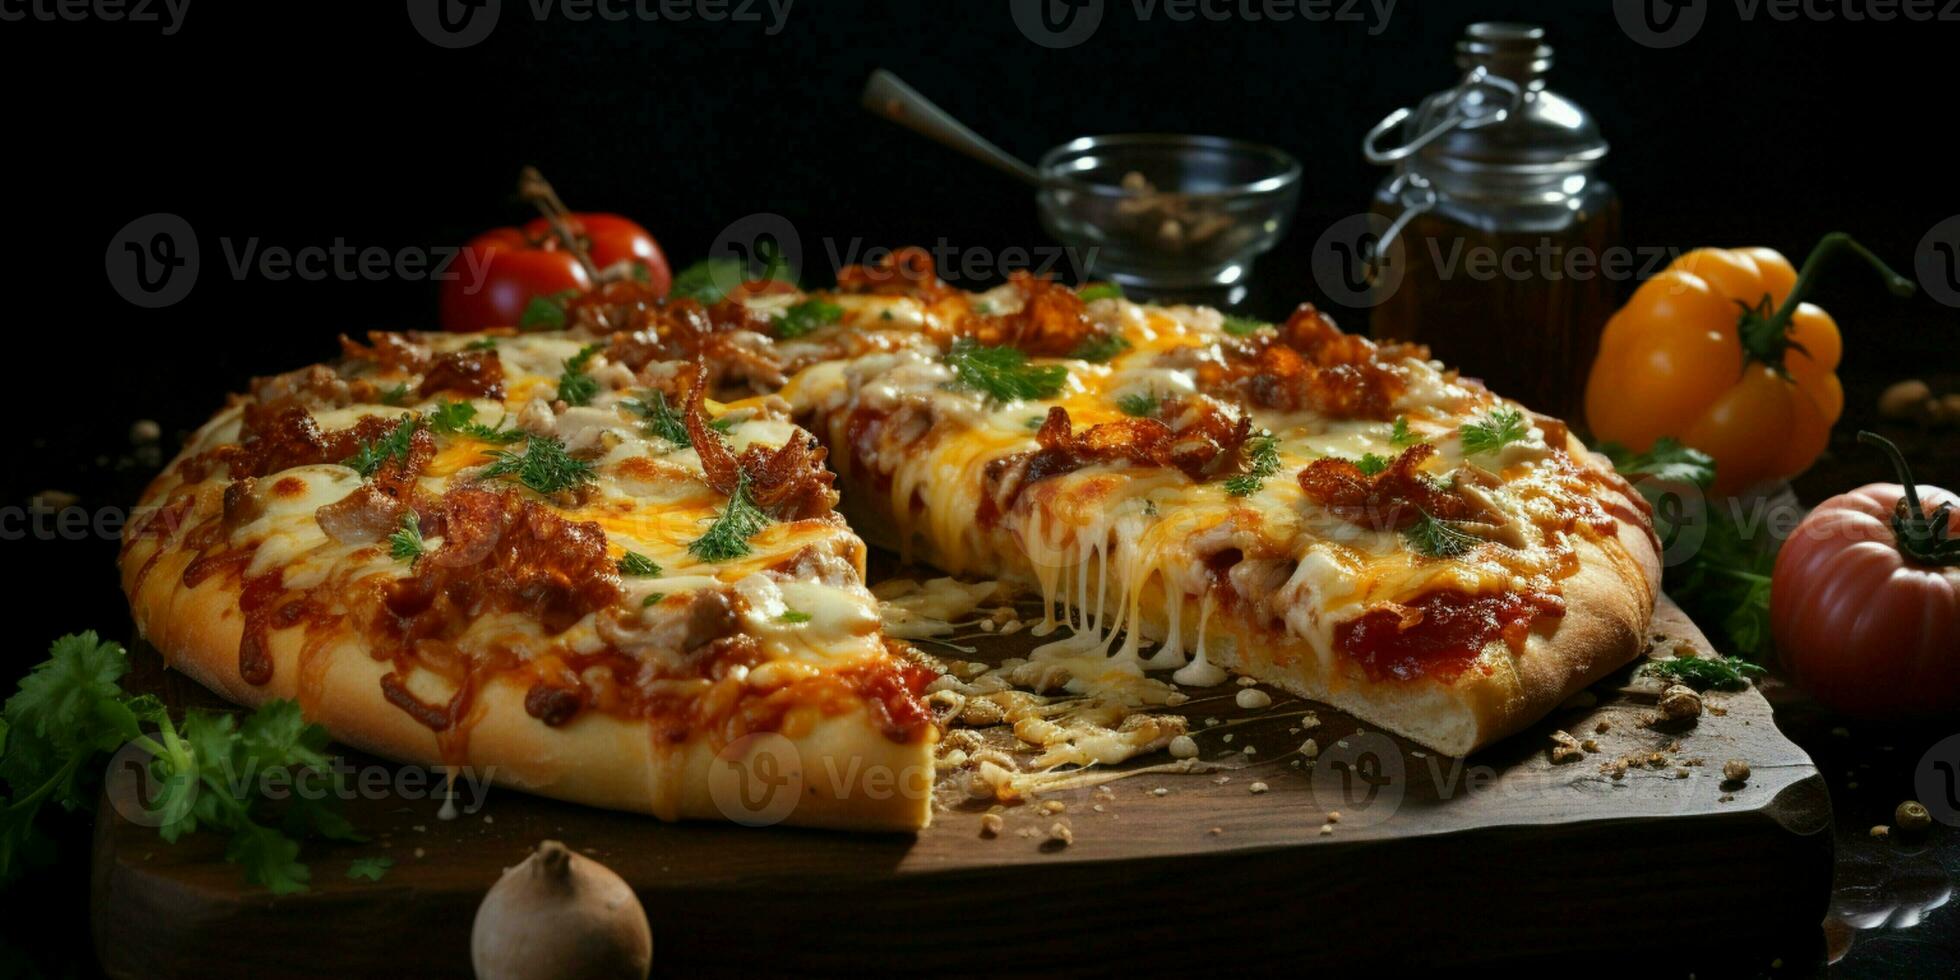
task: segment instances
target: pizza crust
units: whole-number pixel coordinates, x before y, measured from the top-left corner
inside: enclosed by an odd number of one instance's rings
[[[430,766],[464,766],[497,785],[594,806],[648,814],[667,820],[728,820],[854,830],[912,831],[929,824],[935,741],[931,733],[905,744],[885,737],[862,707],[845,714],[815,719],[793,736],[740,741],[721,759],[706,736],[657,747],[648,723],[585,710],[563,726],[548,726],[525,711],[523,688],[511,678],[496,677],[476,696],[462,755],[445,757],[435,733],[385,698],[380,680],[392,665],[375,659],[360,638],[339,630],[313,651],[305,651],[305,627],[271,631],[266,639],[275,666],[269,683],[254,686],[239,675],[238,649],[244,626],[236,578],[215,575],[193,588],[181,587],[182,573],[193,556],[168,547],[146,574],[138,573],[162,544],[139,538],[124,557],[122,571],[139,634],[164,654],[166,663],[233,702],[252,707],[280,698],[298,700],[307,719],[325,726],[339,742],[397,761]],[[745,772],[755,772],[757,754],[774,755],[760,779],[799,770],[794,806],[779,803],[780,782],[750,784],[747,803],[739,802]]]

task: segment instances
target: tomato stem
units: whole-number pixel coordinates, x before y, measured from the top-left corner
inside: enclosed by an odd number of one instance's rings
[[[1930,516],[1924,512],[1909,466],[1902,453],[1893,442],[1871,431],[1859,431],[1857,438],[1862,443],[1878,447],[1887,454],[1903,489],[1903,496],[1890,519],[1897,547],[1906,556],[1927,565],[1939,566],[1960,564],[1960,539],[1948,539],[1952,504],[1943,502]]]
[[[1757,307],[1744,306],[1738,330],[1746,353],[1753,359],[1769,365],[1779,372],[1783,372],[1786,350],[1803,348],[1790,340],[1790,321],[1808,294],[1827,260],[1847,250],[1863,259],[1885,278],[1887,287],[1896,297],[1912,296],[1916,288],[1913,282],[1897,273],[1873,253],[1844,232],[1833,232],[1823,236],[1806,258],[1788,294],[1780,306],[1770,312],[1768,295]]]
[[[550,226],[554,235],[579,263],[595,286],[604,281],[601,272],[591,258],[585,246],[571,230],[566,220],[570,212],[538,169],[532,166],[525,166],[520,173],[518,192],[520,197],[535,206]]]

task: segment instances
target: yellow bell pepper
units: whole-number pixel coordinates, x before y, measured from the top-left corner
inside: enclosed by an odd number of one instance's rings
[[[1842,353],[1842,338],[1833,318],[1803,299],[1825,259],[1848,248],[1883,274],[1894,295],[1909,296],[1915,287],[1847,235],[1832,232],[1819,242],[1798,273],[1782,255],[1770,248],[1697,249],[1680,256],[1661,273],[1647,280],[1605,327],[1586,390],[1586,419],[1596,439],[1644,452],[1665,435],[1708,453],[1717,462],[1714,492],[1728,496],[1763,482],[1800,474],[1821,454],[1843,407],[1843,390],[1835,372]]]

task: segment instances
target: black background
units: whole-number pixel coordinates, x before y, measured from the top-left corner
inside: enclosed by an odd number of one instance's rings
[[[427,281],[234,279],[221,243],[430,249],[527,216],[510,194],[520,165],[538,164],[574,208],[620,211],[647,225],[679,266],[701,253],[731,220],[767,210],[789,217],[806,243],[812,284],[830,275],[824,247],[943,243],[970,251],[1046,245],[1027,188],[862,112],[856,94],[872,68],[888,67],[1006,149],[1029,158],[1077,134],[1133,131],[1205,132],[1275,143],[1305,162],[1305,192],[1292,236],[1259,266],[1255,314],[1315,296],[1306,253],[1328,224],[1361,210],[1381,173],[1359,159],[1359,136],[1385,112],[1453,83],[1452,42],[1472,19],[1519,19],[1545,24],[1558,53],[1550,84],[1594,113],[1613,146],[1603,171],[1622,195],[1630,245],[1767,244],[1798,258],[1823,231],[1850,230],[1905,271],[1928,228],[1960,210],[1951,152],[1960,23],[1787,22],[1708,0],[1706,26],[1683,46],[1655,51],[1630,40],[1605,2],[1399,2],[1387,22],[1174,21],[1161,9],[1142,20],[1129,0],[1110,0],[1096,36],[1063,52],[1034,45],[1015,28],[1005,0],[927,3],[797,0],[778,35],[764,23],[535,21],[529,3],[505,0],[498,27],[481,45],[444,51],[417,34],[398,0],[356,4],[224,4],[195,0],[175,36],[143,23],[0,22],[0,76],[8,93],[5,169],[12,233],[0,241],[6,275],[11,437],[1,505],[20,507],[38,490],[74,492],[90,511],[128,504],[149,472],[126,457],[132,420],[159,419],[169,444],[254,375],[329,357],[337,332],[432,326],[435,290]],[[108,539],[9,534],[0,544],[14,624],[1,678],[39,659],[53,635],[82,628],[128,633]],[[1846,269],[1814,295],[1846,326],[1848,380],[1955,370],[1953,311],[1926,297],[1886,301],[1867,274]],[[122,225],[155,211],[179,214],[195,229],[204,259],[189,298],[161,311],[132,307],[109,288],[104,251]],[[82,867],[70,852],[49,907],[80,915]],[[1921,474],[1951,487],[1960,473]]]

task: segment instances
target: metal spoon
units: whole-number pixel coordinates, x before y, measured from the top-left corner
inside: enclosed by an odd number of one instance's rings
[[[860,103],[871,112],[905,127],[990,166],[1031,186],[1040,187],[1042,183],[1039,173],[1031,166],[1004,151],[961,123],[890,72],[879,68],[869,77]]]

